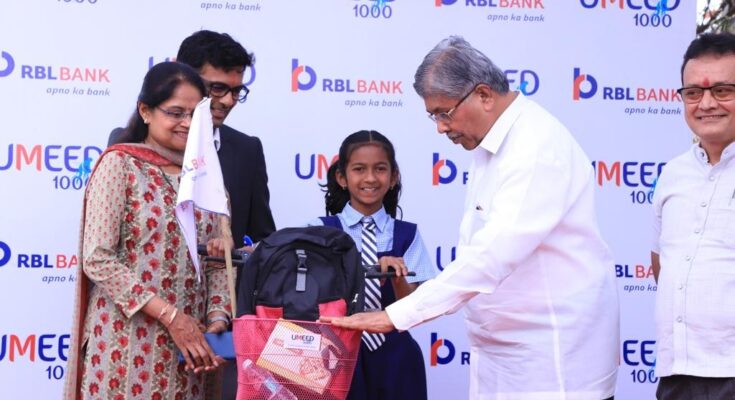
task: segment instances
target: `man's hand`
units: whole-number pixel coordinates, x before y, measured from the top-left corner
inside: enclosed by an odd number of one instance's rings
[[[351,315],[353,316],[343,317],[320,317],[320,322],[329,323],[336,326],[349,329],[360,330],[366,331],[372,333],[387,333],[395,329],[395,327],[385,311],[381,311],[379,312],[364,312]]]
[[[230,237],[230,239],[220,238],[211,238],[207,243],[207,253],[209,256],[223,258],[225,257],[225,244],[229,241],[229,248],[232,249],[234,245],[234,243]]]

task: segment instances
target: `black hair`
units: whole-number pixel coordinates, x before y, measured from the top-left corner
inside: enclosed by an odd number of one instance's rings
[[[234,69],[240,69],[243,71],[248,67],[252,66],[255,60],[253,53],[248,53],[244,47],[229,35],[225,33],[219,33],[207,30],[201,30],[184,39],[181,44],[177,56],[177,61],[183,63],[187,64],[200,71],[205,64],[228,71]]]
[[[206,90],[203,82],[197,71],[188,65],[176,62],[162,62],[152,67],[145,76],[138,98],[138,103],[143,103],[152,109],[169,99],[181,84],[187,83],[197,88],[204,98]],[[148,137],[148,127],[137,107],[122,134],[117,139],[114,143],[141,143]]]
[[[719,33],[706,33],[701,35],[692,41],[685,52],[681,69],[681,76],[683,84],[683,76],[684,68],[689,60],[706,56],[721,56],[735,54],[735,34],[727,32]]]
[[[322,186],[325,193],[325,205],[327,215],[334,215],[341,212],[350,199],[349,191],[341,187],[337,181],[337,170],[346,177],[346,168],[352,154],[356,149],[366,145],[379,145],[384,149],[388,157],[391,168],[391,174],[396,177],[396,183],[388,191],[383,199],[383,205],[387,213],[395,218],[400,207],[398,206],[401,190],[401,184],[400,173],[396,159],[393,144],[383,135],[376,131],[361,130],[352,134],[345,138],[340,147],[338,158],[329,168],[327,174],[327,182]]]

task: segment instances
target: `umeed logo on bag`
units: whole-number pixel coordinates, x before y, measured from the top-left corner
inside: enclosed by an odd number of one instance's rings
[[[294,333],[289,336],[285,337],[284,348],[292,349],[296,349],[318,351],[320,350],[321,342],[321,335],[315,334],[302,334]]]

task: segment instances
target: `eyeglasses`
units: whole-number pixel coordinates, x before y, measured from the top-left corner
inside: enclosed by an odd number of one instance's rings
[[[441,122],[448,123],[452,121],[452,114],[475,90],[480,84],[477,84],[466,94],[456,103],[457,104],[448,111],[434,114],[435,113],[429,113],[428,116],[432,121],[436,123]]]
[[[233,87],[230,87],[225,84],[217,82],[208,83],[209,89],[209,96],[219,98],[223,97],[230,93],[235,100],[241,103],[245,102],[250,91],[245,85],[241,85]]]
[[[178,122],[181,122],[188,118],[190,119],[193,118],[193,112],[189,113],[183,111],[177,110],[176,111],[168,110],[164,109],[160,107],[155,107],[159,110],[172,119]]]
[[[691,104],[700,102],[702,99],[706,90],[709,90],[714,99],[720,101],[726,101],[735,100],[735,84],[719,84],[707,87],[686,87],[678,89],[677,92],[682,98],[684,102]]]

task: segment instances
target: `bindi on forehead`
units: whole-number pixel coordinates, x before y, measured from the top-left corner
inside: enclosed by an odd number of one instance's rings
[[[704,77],[702,81],[703,86],[707,87],[710,86],[710,81],[708,77]]]

